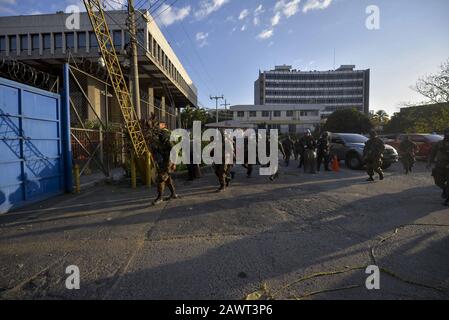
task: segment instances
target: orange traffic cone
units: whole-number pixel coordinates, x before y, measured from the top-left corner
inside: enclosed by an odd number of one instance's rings
[[[335,155],[332,161],[332,170],[335,172],[339,172],[340,168],[340,164],[336,155]]]

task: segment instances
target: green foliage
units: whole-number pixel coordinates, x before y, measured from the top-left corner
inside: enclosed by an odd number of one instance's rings
[[[206,110],[205,109],[197,108],[187,108],[182,111],[181,116],[182,127],[186,129],[192,129],[194,120],[195,121],[201,121],[202,125],[204,125],[208,123],[210,123],[210,117]]]
[[[330,115],[324,127],[325,131],[333,132],[348,133],[355,133],[364,134],[369,132],[373,127],[369,117],[365,114],[361,112],[356,109],[344,109],[335,111],[332,115]]]
[[[435,105],[420,106],[407,108],[403,108],[400,113],[395,114],[390,121],[385,127],[385,133],[421,133],[442,132],[449,124],[449,104],[433,104]]]
[[[390,121],[389,115],[388,115],[386,111],[382,110],[378,110],[377,112],[370,116],[372,122],[374,126],[379,126],[384,125]]]

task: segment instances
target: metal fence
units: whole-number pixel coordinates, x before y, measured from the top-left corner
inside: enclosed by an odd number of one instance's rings
[[[111,169],[126,165],[128,159],[127,153],[130,148],[126,132],[122,122],[122,115],[112,87],[109,83],[105,69],[88,60],[69,58],[71,121],[71,132],[73,159],[80,167],[80,175],[86,175],[101,172],[108,176]],[[170,94],[166,99],[165,110],[161,110],[161,100],[149,96],[141,90],[140,94],[142,114],[143,119],[150,118],[151,112],[155,114],[157,120],[166,124],[171,128],[176,127],[176,112]]]

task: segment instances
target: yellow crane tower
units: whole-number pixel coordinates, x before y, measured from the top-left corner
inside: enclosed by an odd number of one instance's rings
[[[151,179],[154,178],[154,169],[151,154],[142,131],[139,119],[135,110],[129,90],[124,76],[121,67],[119,60],[105,16],[105,14],[99,0],[84,0],[85,6],[98,42],[99,49],[104,62],[123,117],[124,123],[131,141],[134,153],[137,159],[141,173],[145,178],[147,185],[151,184]]]

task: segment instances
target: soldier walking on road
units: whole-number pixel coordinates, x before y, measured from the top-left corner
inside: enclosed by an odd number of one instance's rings
[[[157,205],[163,202],[163,196],[165,187],[168,187],[171,193],[170,199],[177,199],[178,195],[176,194],[175,187],[171,174],[175,169],[175,165],[170,162],[170,155],[172,147],[172,143],[170,140],[170,130],[160,128],[159,123],[155,122],[154,115],[150,121],[145,123],[145,127],[146,139],[151,152],[156,163],[157,175],[157,190],[158,194],[156,199],[154,200],[153,205]]]
[[[294,144],[289,134],[282,142],[282,146],[284,151],[284,157],[285,163],[288,168],[290,160],[290,159],[292,155],[294,147]]]
[[[417,144],[412,141],[411,140],[409,136],[405,136],[405,139],[400,143],[399,150],[400,155],[402,164],[403,164],[405,172],[406,175],[410,173],[411,172],[416,160],[415,155],[418,150],[418,148]]]
[[[363,156],[366,166],[366,170],[369,176],[368,181],[374,181],[374,176],[375,172],[379,174],[380,181],[384,179],[384,174],[382,168],[383,163],[382,159],[383,157],[383,153],[385,150],[385,145],[383,141],[378,137],[376,131],[370,131],[370,139],[366,142],[365,147],[363,152]]]
[[[318,141],[317,146],[317,171],[320,171],[321,165],[323,162],[324,164],[325,171],[332,171],[329,169],[330,155],[330,137],[329,132],[323,132],[323,133]]]
[[[429,160],[428,167],[431,167],[432,163],[436,162],[436,166],[432,171],[432,175],[435,181],[435,184],[443,190],[442,196],[445,200],[444,205],[449,207],[449,127],[444,132],[444,140],[441,141],[434,145]]]
[[[219,182],[220,186],[217,190],[217,192],[221,192],[226,190],[229,186],[232,179],[231,176],[231,171],[233,167],[234,157],[234,144],[229,138],[224,136],[222,146],[222,156],[221,163],[214,163],[214,170]],[[212,155],[213,157],[213,152]]]
[[[301,144],[299,136],[298,138],[297,136],[294,140],[293,150],[295,159],[296,161],[300,160],[300,156],[302,147]]]
[[[304,172],[308,173],[312,173],[315,174],[316,172],[316,153],[317,145],[316,141],[312,135],[311,131],[308,129],[302,139],[302,143],[304,150],[302,157],[302,163],[304,166]]]

